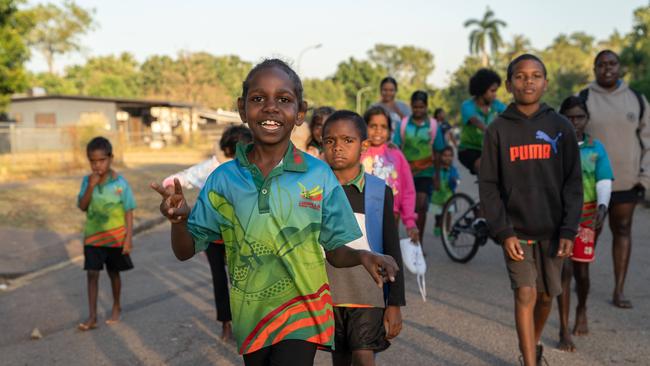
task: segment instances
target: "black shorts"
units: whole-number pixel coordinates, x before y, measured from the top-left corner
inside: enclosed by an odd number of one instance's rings
[[[133,264],[128,254],[122,254],[122,248],[114,248],[102,247],[84,246],[84,270],[95,270],[97,271],[102,270],[105,263],[107,271],[125,271],[134,268]]]
[[[610,203],[610,207],[617,204],[630,203],[637,203],[643,200],[645,196],[645,189],[641,186],[637,186],[631,189],[622,191],[613,191],[611,194]]]
[[[482,151],[478,150],[470,149],[462,149],[464,150],[459,150],[458,155],[458,159],[464,167],[465,166],[469,171],[473,175],[477,175],[478,173],[475,168],[475,161],[481,158]]]
[[[341,307],[334,307],[335,327],[335,348],[334,352],[350,353],[357,350],[371,350],[375,352],[382,352],[390,346],[390,342],[385,339],[386,335],[383,320],[384,312],[384,308],[363,308]]]
[[[554,297],[562,293],[561,274],[564,258],[557,256],[559,240],[547,241],[537,241],[533,244],[529,244],[522,240],[520,245],[524,253],[524,260],[520,261],[513,261],[503,249],[507,268],[511,282],[512,289],[516,289],[522,287],[532,287],[537,289],[537,292],[542,292],[552,297]]]
[[[431,177],[416,177],[414,178],[414,182],[415,188],[417,193],[425,193],[429,196],[431,196],[433,191],[433,178]]]
[[[245,354],[243,356],[245,366],[257,366],[280,365],[311,366],[314,364],[314,360],[317,349],[317,344],[301,340],[289,339],[291,340],[285,340],[271,346],[268,346],[251,353]]]

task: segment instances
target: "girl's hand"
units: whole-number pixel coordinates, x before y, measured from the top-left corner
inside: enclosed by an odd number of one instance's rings
[[[151,188],[158,192],[162,196],[162,201],[160,205],[160,211],[162,215],[168,218],[170,222],[174,224],[181,223],[187,220],[190,212],[189,206],[187,204],[182,192],[182,188],[179,180],[175,177],[174,182],[174,190],[166,189],[155,183],[151,183]]]
[[[419,231],[417,227],[413,227],[411,228],[407,228],[407,234],[411,241],[415,243],[419,243]]]
[[[504,249],[506,253],[512,260],[516,261],[520,261],[524,260],[524,253],[522,249],[519,240],[515,235],[506,239],[503,244]]]
[[[402,321],[401,310],[399,306],[387,306],[385,311],[383,320],[386,333],[386,339],[389,340],[398,336],[401,331],[402,327]]]

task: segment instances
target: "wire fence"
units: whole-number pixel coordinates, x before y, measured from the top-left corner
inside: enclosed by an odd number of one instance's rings
[[[124,162],[124,154],[133,152],[140,153],[152,153],[169,149],[186,148],[212,148],[218,140],[226,126],[221,124],[210,128],[203,128],[192,131],[184,131],[180,128],[166,133],[155,133],[148,130],[137,132],[107,130],[93,126],[82,126],[43,128],[32,128],[20,127],[10,123],[0,123],[0,181],[5,181],[37,175],[42,175],[49,171],[73,170],[86,167],[87,163],[86,150],[86,145],[93,137],[103,136],[110,140],[113,146],[114,161],[119,164]]]

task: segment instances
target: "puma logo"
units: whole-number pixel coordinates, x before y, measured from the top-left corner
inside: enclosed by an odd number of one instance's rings
[[[550,144],[554,153],[557,154],[557,144],[562,135],[561,131],[555,138],[551,138],[549,135],[544,132],[540,130],[538,130],[537,132],[536,130],[536,135],[535,139],[542,140]]]

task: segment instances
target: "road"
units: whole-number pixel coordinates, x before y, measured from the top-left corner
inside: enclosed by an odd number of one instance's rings
[[[18,282],[19,287],[0,293],[0,365],[243,365],[233,344],[220,341],[220,327],[215,321],[210,275],[206,259],[201,254],[187,262],[180,262],[173,258],[169,245],[167,223],[136,236],[133,258],[136,268],[123,276],[123,321],[110,327],[103,324],[94,331],[83,333],[76,330],[76,326],[87,314],[85,276],[80,263],[71,263],[24,282]],[[518,351],[514,326],[512,294],[499,246],[489,243],[480,249],[476,257],[468,264],[454,264],[446,257],[439,242],[428,233],[425,238],[429,271],[426,278],[429,297],[426,303],[420,298],[414,276],[407,274],[407,306],[403,309],[404,329],[392,346],[377,358],[379,365],[517,365]],[[548,362],[552,365],[650,365],[650,245],[650,210],[639,207],[635,217],[633,254],[626,292],[635,306],[633,310],[619,310],[609,303],[613,286],[610,234],[606,229],[598,245],[596,262],[592,267],[592,290],[589,302],[590,335],[575,339],[579,351],[571,354],[557,351],[558,318],[555,306],[543,336]],[[99,314],[104,319],[110,310],[111,300],[108,277],[103,273],[100,282]],[[37,327],[44,336],[39,340],[30,340],[30,332]],[[317,365],[329,365],[328,355],[319,352]],[[475,186],[465,178],[463,189],[475,193]]]

